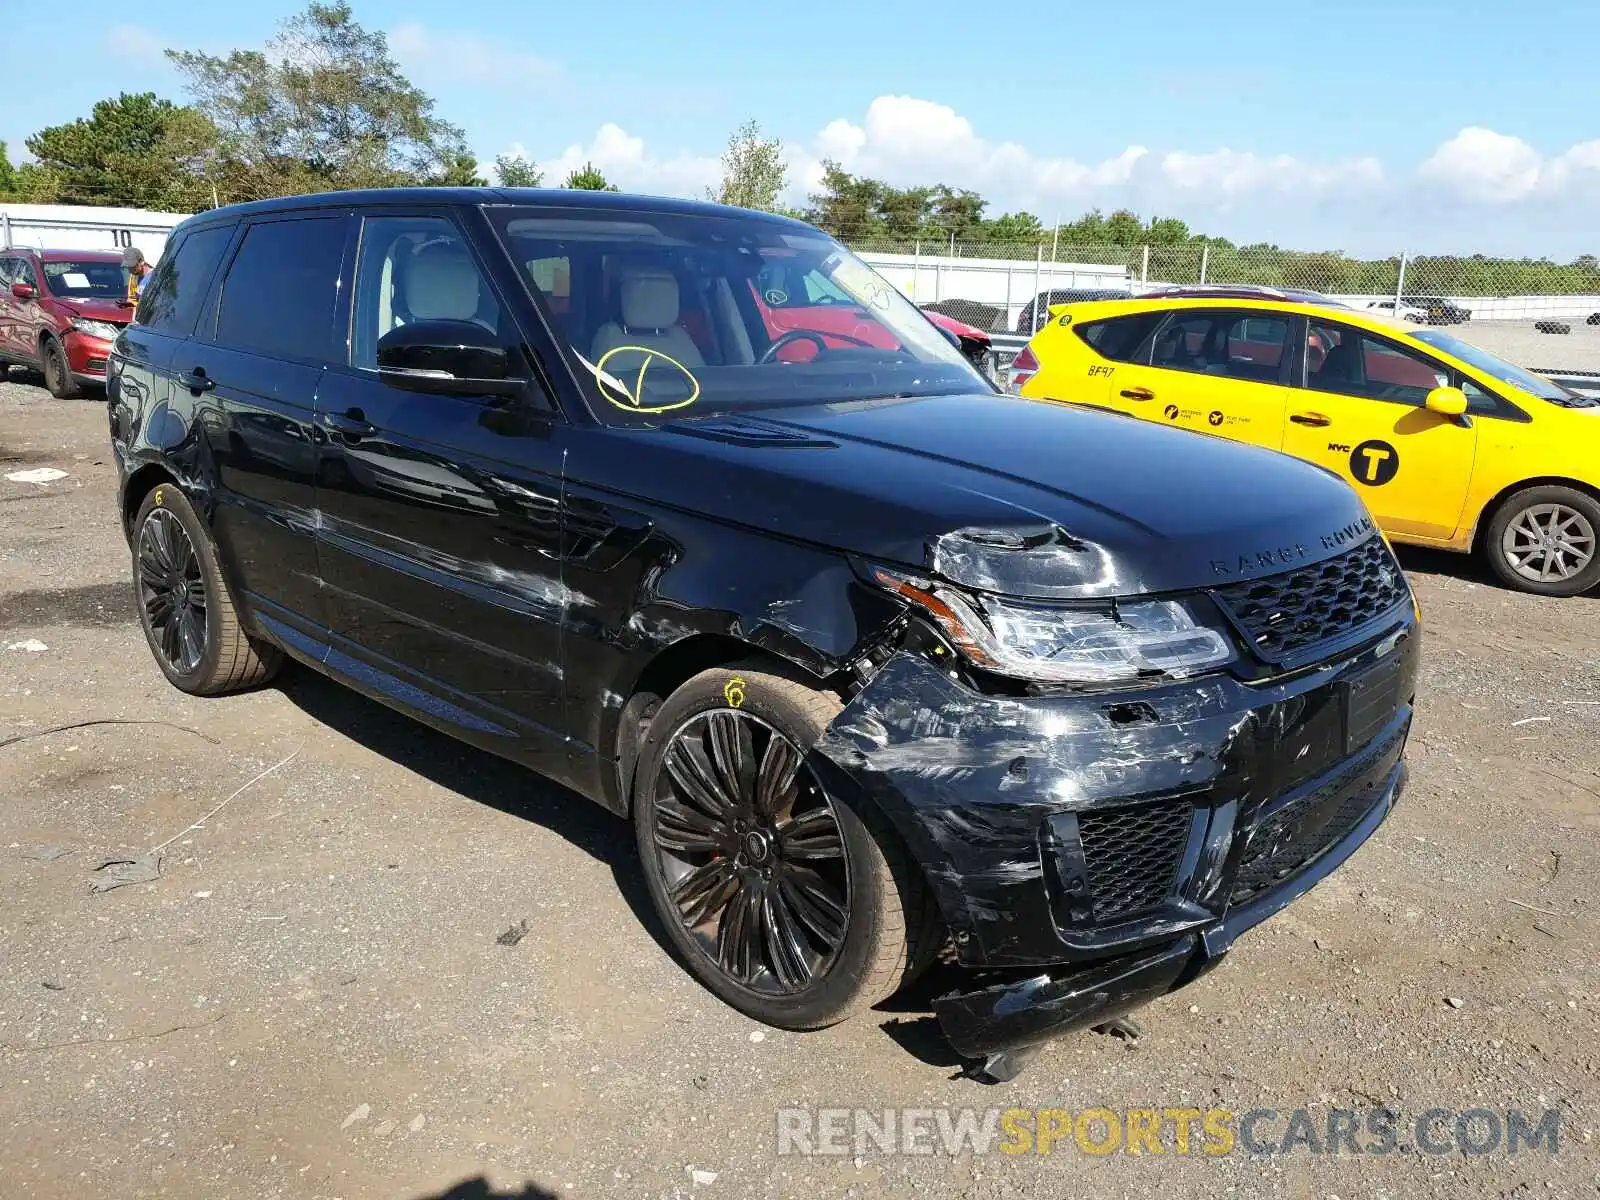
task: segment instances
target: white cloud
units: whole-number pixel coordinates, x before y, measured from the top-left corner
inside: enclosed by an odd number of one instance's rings
[[[625,191],[695,197],[703,196],[705,189],[717,183],[722,176],[719,158],[680,153],[664,157],[649,153],[642,138],[628,133],[617,124],[607,123],[600,128],[589,144],[571,144],[556,158],[538,161],[547,186],[559,186],[571,172],[591,163],[612,183]]]
[[[970,121],[946,105],[910,96],[881,96],[872,102],[860,124],[841,118],[830,122],[813,140],[791,152],[791,200],[797,202],[818,188],[824,158],[838,161],[846,170],[875,177],[897,186],[941,182],[978,191],[991,201],[991,212],[1028,208],[1046,218],[1093,205],[1129,204],[1165,212],[1178,205],[1226,211],[1237,201],[1270,195],[1310,200],[1329,194],[1369,190],[1382,184],[1385,171],[1374,157],[1314,162],[1289,155],[1265,156],[1225,149],[1197,153],[1177,150],[1158,155],[1139,143],[1099,162],[1034,151],[1014,142],[991,142],[980,136]]]
[[[419,83],[457,87],[506,88],[546,84],[560,72],[556,64],[498,40],[460,31],[434,29],[412,20],[395,26],[387,35],[390,49],[397,62]]]
[[[1479,127],[1467,127],[1441,145],[1418,168],[1418,176],[1425,181],[1442,187],[1468,200],[1493,203],[1521,200],[1532,194],[1540,185],[1542,155],[1522,139]]]
[[[1263,156],[1224,148],[1210,153],[1170,152],[1163,155],[1158,166],[1162,180],[1179,192],[1198,193],[1229,197],[1274,193],[1298,196],[1367,190],[1383,185],[1385,175],[1381,162],[1370,156],[1322,163],[1310,162],[1288,155]]]
[[[165,67],[167,63],[164,52],[166,47],[158,36],[137,24],[120,23],[111,26],[104,34],[104,43],[108,51],[116,58],[146,67]]]
[[[1458,199],[1484,204],[1501,205],[1536,199],[1568,199],[1582,186],[1591,186],[1600,170],[1600,140],[1575,144],[1563,153],[1548,158],[1523,139],[1476,126],[1466,128],[1439,146],[1418,168],[1419,179],[1442,188]]]
[[[975,190],[989,201],[988,213],[1029,210],[1046,222],[1072,218],[1090,208],[1129,207],[1144,216],[1177,216],[1195,228],[1244,240],[1313,247],[1338,246],[1352,253],[1389,253],[1397,244],[1463,252],[1554,253],[1591,249],[1594,235],[1589,197],[1600,184],[1600,138],[1548,156],[1521,139],[1479,127],[1465,127],[1418,163],[1384,162],[1372,154],[1314,157],[1222,148],[1147,147],[1136,143],[1111,156],[1091,160],[982,137],[971,121],[947,105],[905,95],[876,97],[860,118],[836,117],[808,138],[785,141],[789,204],[801,205],[820,186],[824,160],[835,160],[848,171],[902,187],[938,183]],[[682,150],[663,156],[618,125],[606,124],[588,145],[574,145],[542,164],[552,185],[589,160],[625,189],[698,197],[721,175],[716,157]],[[1509,225],[1502,219],[1506,205],[1529,205],[1527,221]]]

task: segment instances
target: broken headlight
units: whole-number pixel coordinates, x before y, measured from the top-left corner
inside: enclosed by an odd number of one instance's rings
[[[914,602],[973,664],[995,673],[1040,682],[1115,683],[1152,675],[1183,677],[1214,669],[1234,659],[1234,649],[1226,635],[1199,622],[1186,602],[1170,599],[1099,602],[1092,605],[1050,604],[966,593],[877,567],[872,572],[878,583]]]

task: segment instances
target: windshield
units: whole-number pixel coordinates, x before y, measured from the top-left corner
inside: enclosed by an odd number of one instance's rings
[[[42,263],[49,293],[61,299],[121,299],[124,294],[124,283],[119,263],[96,260],[73,261],[53,260]]]
[[[1594,402],[1524,368],[1516,366],[1480,348],[1442,331],[1413,332],[1414,339],[1452,356],[1498,380],[1553,403],[1571,407],[1592,407]]]
[[[591,209],[508,206],[487,209],[508,248],[539,296],[604,421],[647,422],[714,411],[906,396],[993,391],[950,340],[895,288],[825,234],[768,219]]]

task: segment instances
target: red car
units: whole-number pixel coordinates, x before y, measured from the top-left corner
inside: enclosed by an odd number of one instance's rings
[[[780,256],[769,256],[753,286],[756,300],[769,334],[775,337],[799,328],[822,334],[829,346],[864,345],[892,348],[892,339],[886,336],[881,325],[815,272],[799,276]],[[923,310],[927,320],[956,339],[964,355],[980,370],[986,370],[991,344],[989,333],[940,312]],[[809,358],[816,350],[805,343],[795,343],[793,354],[781,354],[782,358]]]
[[[132,320],[134,309],[126,300],[119,252],[12,249],[0,250],[0,365],[21,364],[41,370],[50,393],[63,400],[81,395],[86,387],[103,387],[109,349],[122,328]]]

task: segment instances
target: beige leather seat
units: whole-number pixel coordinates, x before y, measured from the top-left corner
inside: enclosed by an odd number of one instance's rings
[[[403,280],[405,308],[411,320],[446,320],[473,321],[493,331],[496,323],[480,310],[484,307],[480,274],[465,247],[456,242],[436,242],[422,248],[407,262]]]
[[[704,365],[703,357],[688,333],[677,323],[680,312],[679,288],[675,275],[662,267],[628,266],[620,269],[618,276],[621,322],[609,321],[596,332],[591,349],[591,361],[598,364],[604,355],[619,347],[632,346],[658,351],[691,368]],[[605,369],[611,373],[638,370],[643,356],[624,352],[615,355],[605,363]]]

